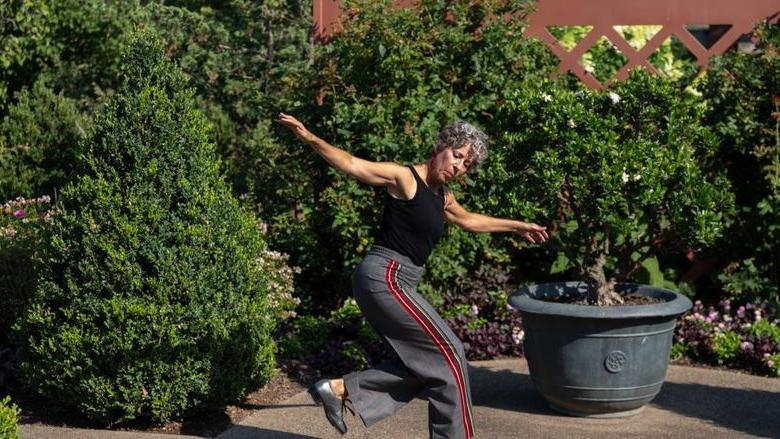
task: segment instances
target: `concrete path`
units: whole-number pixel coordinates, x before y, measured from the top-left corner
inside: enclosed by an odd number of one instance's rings
[[[602,420],[578,418],[559,415],[548,408],[541,396],[533,389],[525,360],[511,359],[468,363],[474,409],[476,438],[618,438],[635,437],[660,438],[691,438],[780,437],[780,380],[717,370],[675,366],[670,366],[665,383],[660,393],[642,413],[631,418]],[[238,439],[261,438],[275,439],[300,438],[427,438],[427,402],[416,399],[393,416],[366,429],[358,417],[347,414],[348,433],[341,437],[325,419],[323,409],[312,404],[304,391],[279,405],[256,413],[220,435],[218,439]]]
[[[560,415],[550,410],[532,386],[525,359],[509,359],[469,363],[476,433],[477,438],[656,438],[720,438],[753,437],[780,438],[780,379],[765,378],[725,371],[670,365],[665,383],[659,395],[638,415],[631,418],[601,420],[577,418]],[[267,406],[221,434],[218,439],[361,438],[386,439],[427,438],[427,401],[415,399],[395,415],[366,429],[358,418],[347,414],[348,433],[342,437],[328,424],[321,407],[314,406],[305,391],[279,404]],[[26,425],[21,427],[24,439],[52,438],[137,439],[172,439],[172,436],[70,429]]]

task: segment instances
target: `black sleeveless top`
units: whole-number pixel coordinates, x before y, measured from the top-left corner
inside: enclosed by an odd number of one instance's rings
[[[388,193],[384,209],[382,223],[374,244],[389,248],[409,257],[413,263],[419,266],[424,265],[434,246],[442,236],[444,229],[444,188],[440,188],[438,194],[433,192],[421,178],[413,166],[409,166],[417,183],[417,189],[413,198],[409,200],[397,199]]]

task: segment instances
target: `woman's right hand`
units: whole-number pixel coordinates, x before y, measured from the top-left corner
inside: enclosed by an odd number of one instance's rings
[[[307,130],[303,124],[294,117],[290,115],[283,113],[279,113],[276,121],[291,129],[296,136],[297,137],[307,143],[313,141],[316,137],[311,132]]]

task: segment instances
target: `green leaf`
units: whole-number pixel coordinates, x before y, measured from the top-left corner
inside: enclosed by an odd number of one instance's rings
[[[570,266],[570,262],[568,258],[562,253],[558,253],[556,259],[550,268],[549,273],[553,274],[565,272]]]

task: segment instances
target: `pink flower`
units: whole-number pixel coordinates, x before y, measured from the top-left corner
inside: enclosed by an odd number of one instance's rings
[[[752,350],[754,346],[753,345],[752,343],[748,342],[741,342],[739,346],[740,348],[740,350],[747,351]]]
[[[13,214],[16,218],[21,219],[25,217],[26,215],[26,213],[24,209],[20,209],[16,211]]]
[[[524,331],[522,330],[518,327],[513,327],[511,336],[515,344],[520,344],[520,343],[524,338]]]

